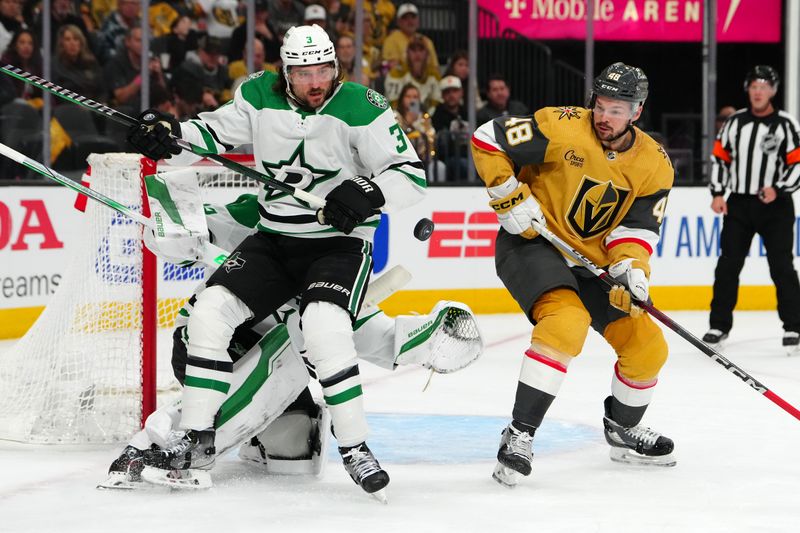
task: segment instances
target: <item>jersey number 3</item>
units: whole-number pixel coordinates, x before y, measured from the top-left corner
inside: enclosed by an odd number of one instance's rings
[[[405,139],[405,136],[402,131],[398,124],[394,124],[389,128],[389,132],[398,140],[398,144],[395,147],[398,153],[403,153],[407,149],[408,145]]]

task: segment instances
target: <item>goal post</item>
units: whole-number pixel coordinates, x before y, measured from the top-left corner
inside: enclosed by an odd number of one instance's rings
[[[83,218],[82,238],[70,244],[60,286],[30,330],[0,357],[0,439],[34,443],[61,443],[70,444],[117,442],[125,440],[141,427],[144,419],[159,403],[171,401],[180,392],[170,366],[173,324],[182,305],[204,278],[204,267],[181,267],[160,261],[143,246],[141,226],[108,207],[90,200]],[[148,217],[149,213],[142,177],[157,170],[153,162],[136,154],[93,154],[89,156],[90,187]],[[246,192],[257,193],[258,183],[216,164],[201,162],[196,167],[204,202],[223,204],[234,200]],[[252,156],[234,156],[240,163],[252,166]]]

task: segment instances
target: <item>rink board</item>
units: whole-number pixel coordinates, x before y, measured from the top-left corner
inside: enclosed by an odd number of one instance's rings
[[[494,260],[494,240],[497,228],[496,216],[488,207],[485,189],[475,188],[432,188],[423,202],[401,212],[385,215],[375,239],[375,273],[379,274],[395,264],[403,264],[414,276],[406,288],[386,301],[384,307],[389,314],[428,310],[439,299],[453,299],[466,302],[478,313],[515,312],[518,308],[495,275]],[[72,258],[70,251],[83,236],[84,214],[73,209],[75,194],[67,189],[50,187],[5,187],[0,202],[0,338],[14,338],[22,335],[33,322],[57,289],[66,266]],[[652,259],[652,294],[656,305],[665,310],[683,309],[703,310],[708,308],[717,256],[722,219],[709,211],[710,197],[705,188],[676,188],[671,194],[662,230],[662,237]],[[750,256],[741,275],[739,309],[762,310],[775,308],[775,291],[771,283],[763,247],[758,237],[752,244]],[[160,298],[172,300],[189,294],[202,278],[202,269],[181,269],[169,264],[160,264]],[[429,241],[421,242],[413,238],[412,229],[423,216],[436,222],[436,229]],[[228,202],[247,190],[215,189],[219,202]],[[796,257],[800,246],[797,218],[794,248]],[[126,262],[126,257],[109,257],[110,261]]]

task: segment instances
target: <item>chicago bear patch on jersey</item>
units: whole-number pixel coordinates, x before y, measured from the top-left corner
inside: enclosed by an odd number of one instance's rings
[[[615,186],[611,181],[601,182],[584,175],[581,183],[574,197],[567,215],[568,222],[577,235],[585,239],[598,235],[609,228],[612,224],[629,194],[630,190]]]

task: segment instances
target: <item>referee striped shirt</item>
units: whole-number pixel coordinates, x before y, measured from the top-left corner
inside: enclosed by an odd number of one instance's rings
[[[712,168],[710,188],[713,195],[723,195],[726,188],[737,194],[756,195],[763,187],[772,187],[783,193],[792,193],[800,187],[800,125],[796,119],[783,111],[777,111],[767,116],[757,117],[752,114],[749,109],[742,109],[730,116],[721,128],[714,145],[712,157]]]

